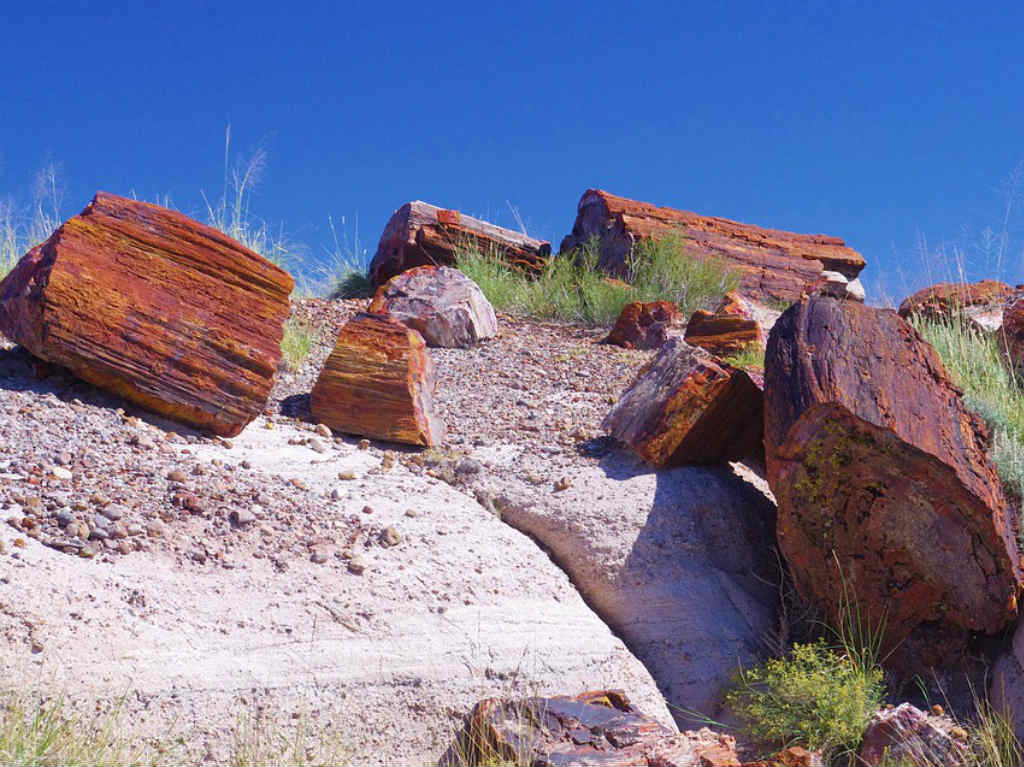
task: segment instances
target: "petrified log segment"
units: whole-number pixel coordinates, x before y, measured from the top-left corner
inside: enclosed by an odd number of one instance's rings
[[[335,346],[311,393],[310,408],[314,420],[340,432],[394,442],[430,446],[438,444],[443,434],[443,425],[434,413],[433,396],[435,385],[433,365],[422,336],[398,321],[381,315],[360,313],[342,328]]]
[[[765,341],[764,334],[754,315],[753,310],[745,299],[736,292],[729,292],[723,298],[720,304],[713,313],[703,310],[696,310],[687,324],[684,339],[691,345],[700,347],[718,356],[730,356],[752,345],[764,348]]]
[[[653,302],[631,302],[623,306],[615,325],[602,343],[617,345],[629,349],[649,350],[658,348],[667,340],[669,327],[681,319],[676,305],[668,301],[657,301]]]
[[[869,765],[894,764],[959,766],[967,763],[968,747],[965,731],[957,727],[949,717],[924,712],[907,702],[897,707],[876,712],[865,730],[858,752],[858,764]],[[961,740],[953,736],[961,733],[965,736]]]
[[[385,314],[420,332],[429,347],[466,348],[482,340],[494,337],[498,331],[497,319],[493,308],[477,285],[459,270],[446,267],[423,266],[414,268],[397,275],[379,288],[369,308],[368,312]]]
[[[1018,374],[1024,374],[1024,293],[1020,293],[1007,302],[1004,308],[1002,318],[1002,337],[1003,345],[1011,363],[1016,370]]]
[[[404,205],[393,214],[381,236],[377,251],[370,264],[369,275],[374,285],[379,286],[404,270],[423,265],[454,265],[457,247],[473,244],[485,253],[495,252],[510,264],[531,271],[539,271],[546,263],[551,251],[550,243],[534,239],[513,230],[506,229],[452,210],[445,210],[421,201],[414,201]]]
[[[949,318],[969,307],[981,306],[1002,305],[1013,295],[1013,288],[1005,283],[993,280],[985,280],[974,283],[938,283],[921,290],[904,299],[898,310],[899,316],[907,319],[916,314],[932,318]]]
[[[689,346],[679,337],[668,339],[653,360],[637,377],[602,423],[602,428],[614,437],[628,445],[650,463],[659,467],[689,464],[707,464],[740,459],[760,452],[763,432],[763,384],[758,371],[738,369],[716,360],[706,351]]]
[[[234,436],[260,412],[270,391],[281,354],[280,344],[294,281],[286,272],[219,232],[177,212],[99,191],[82,213],[64,223],[46,242],[30,251],[0,285],[0,331],[39,358],[66,367],[82,379],[171,418],[225,436]]]
[[[599,190],[589,189],[582,195],[572,233],[563,239],[560,250],[565,252],[575,249],[594,237],[600,240],[600,267],[623,276],[635,243],[640,239],[661,238],[677,233],[686,238],[687,251],[698,257],[716,257],[741,272],[741,292],[759,300],[768,297],[792,302],[820,282],[824,270],[837,271],[853,281],[865,265],[864,258],[838,238],[824,235],[809,235],[769,229],[627,199]]]
[[[986,456],[987,430],[979,418],[967,410],[934,350],[895,312],[829,298],[804,298],[782,315],[770,335],[766,356],[765,435],[768,480],[778,502],[778,539],[801,594],[814,600],[839,621],[845,580],[862,615],[873,628],[885,624],[887,648],[909,638],[904,646],[917,648],[923,665],[940,665],[971,629],[994,633],[1014,618],[1020,582],[1020,565],[1012,516],[995,471]]]
[[[634,708],[620,690],[600,690],[569,696],[539,697],[516,700],[490,698],[476,704],[462,735],[461,764],[503,763],[546,765],[739,765],[733,736],[716,733],[707,728],[676,734]],[[456,762],[442,759],[442,764]]]

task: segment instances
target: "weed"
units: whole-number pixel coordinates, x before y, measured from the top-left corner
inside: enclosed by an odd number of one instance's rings
[[[760,343],[751,343],[729,356],[724,358],[724,361],[738,368],[758,367],[763,369],[765,364],[765,349]]]
[[[470,244],[459,245],[456,251],[456,265],[478,285],[496,309],[543,319],[556,319],[596,325],[612,324],[625,304],[632,301],[670,300],[678,304],[681,312],[687,315],[696,309],[709,307],[738,284],[738,276],[716,261],[693,258],[685,253],[684,240],[676,234],[660,240],[644,240],[637,245],[627,264],[627,282],[612,279],[599,268],[599,242],[594,238],[576,251],[551,258],[539,275],[528,275],[509,266],[496,251],[484,252]]]
[[[297,372],[301,367],[310,354],[316,333],[307,320],[292,315],[285,324],[283,330],[283,335],[281,343],[282,361],[288,371]]]
[[[356,220],[353,238],[349,240],[345,228],[345,217],[341,219],[342,235],[340,239],[333,220],[329,215],[328,219],[332,237],[332,248],[328,250],[326,274],[331,285],[328,291],[328,297],[332,299],[370,298],[375,291],[368,274],[366,249],[361,247],[358,230],[358,219]]]
[[[338,739],[325,733],[315,736],[310,730],[308,717],[302,714],[295,720],[294,731],[283,725],[272,715],[263,715],[254,719],[247,714],[242,714],[237,718],[232,737],[230,764],[236,767],[255,767],[261,765],[290,765],[294,767],[306,767],[310,765],[336,765],[345,763],[349,756]]]

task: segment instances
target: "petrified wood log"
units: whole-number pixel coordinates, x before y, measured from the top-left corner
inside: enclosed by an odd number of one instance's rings
[[[629,349],[649,350],[658,348],[667,340],[670,327],[681,319],[676,305],[669,301],[656,301],[654,302],[631,302],[624,305],[616,322],[609,334],[601,343],[617,345]]]
[[[433,365],[422,336],[398,321],[382,315],[361,313],[352,318],[341,330],[335,346],[311,393],[310,408],[314,420],[340,432],[394,442],[430,446],[439,444],[445,427],[434,414],[433,395],[435,384]]]
[[[264,407],[281,354],[280,344],[294,281],[286,272],[224,235],[181,214],[153,205],[99,192],[81,214],[67,221],[44,243],[30,251],[0,285],[0,331],[39,358],[66,367],[82,379],[171,418],[227,437],[237,434]]]
[[[915,649],[919,658],[893,656],[892,665],[943,665],[973,630],[994,633],[1015,618],[1021,581],[1015,522],[994,468],[986,456],[987,430],[979,418],[967,409],[934,350],[895,312],[829,298],[804,298],[784,313],[771,332],[766,353],[765,438],[768,480],[778,502],[778,540],[801,594],[821,605],[835,622],[841,620],[845,582],[863,618],[874,630],[885,624],[885,648]]]
[[[760,454],[763,431],[763,384],[759,371],[739,369],[718,361],[705,351],[688,345],[680,337],[668,339],[648,366],[643,369],[602,423],[602,428],[618,440],[625,443],[650,463],[658,467],[723,462]]]
[[[1018,375],[1024,375],[1024,292],[1010,299],[1005,305],[1002,316],[1002,331],[1001,338],[1003,346],[1011,364]]]
[[[377,250],[369,266],[369,275],[374,285],[379,286],[398,274],[413,267],[427,265],[454,265],[457,248],[465,246],[475,246],[486,254],[495,253],[511,265],[533,272],[540,271],[546,263],[551,251],[550,243],[534,239],[513,230],[506,229],[452,210],[445,210],[421,201],[414,201],[404,205],[393,214],[381,236]]]
[[[700,347],[718,356],[730,356],[752,345],[763,347],[765,343],[764,334],[754,315],[753,311],[745,299],[736,292],[728,292],[714,312],[696,310],[687,324],[684,339],[691,345]]]
[[[368,312],[385,314],[420,332],[429,347],[466,348],[498,334],[497,319],[493,308],[476,283],[458,270],[447,267],[421,266],[406,271],[392,278],[378,289],[369,307]]]
[[[898,312],[901,317],[907,319],[916,314],[932,318],[948,318],[970,307],[996,305],[1002,305],[1013,295],[1014,289],[1005,283],[993,280],[986,280],[974,283],[938,283],[918,291],[905,299],[900,305]]]
[[[637,241],[679,234],[686,239],[687,252],[699,258],[715,257],[741,273],[741,292],[759,300],[770,298],[792,302],[804,292],[821,283],[823,270],[837,271],[853,281],[865,265],[863,257],[837,237],[801,234],[769,229],[627,199],[599,190],[589,189],[582,195],[572,233],[563,239],[560,250],[567,253],[596,236],[601,244],[599,266],[622,277]]]
[[[715,766],[740,765],[735,750],[735,738],[704,729],[676,734],[634,708],[620,690],[599,690],[572,696],[536,697],[519,700],[490,698],[476,704],[464,730],[458,756],[442,760],[442,764],[462,764],[507,763],[556,766],[565,765],[643,766],[654,765],[702,765]]]

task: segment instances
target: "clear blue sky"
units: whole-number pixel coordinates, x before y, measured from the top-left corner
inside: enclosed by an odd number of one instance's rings
[[[215,198],[221,190],[224,131],[229,123],[240,157],[264,141],[269,161],[252,209],[317,254],[329,240],[328,215],[354,223],[370,254],[391,211],[409,199],[422,199],[512,225],[508,201],[518,208],[530,233],[557,242],[571,229],[579,196],[587,187],[762,225],[841,236],[868,258],[865,282],[899,294],[930,277],[913,250],[921,233],[933,247],[988,224],[1003,226],[1001,186],[1024,155],[1024,3],[653,3],[632,7],[623,3],[287,3],[249,2],[7,3],[0,29],[0,194],[26,200],[34,173],[50,159],[63,165],[65,214],[79,212],[97,188],[147,199],[167,195],[185,212],[200,213],[203,191]],[[1002,278],[1024,283],[1023,237],[1017,236]],[[1014,235],[1024,234],[1024,199],[1010,221]],[[995,276],[971,250],[972,277]]]

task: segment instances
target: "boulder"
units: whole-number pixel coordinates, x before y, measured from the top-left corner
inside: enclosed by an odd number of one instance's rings
[[[734,738],[708,729],[674,733],[632,706],[620,690],[598,690],[573,696],[537,697],[522,699],[486,699],[474,706],[459,742],[440,763],[446,765],[506,763],[540,765],[673,766],[740,767]]]
[[[800,594],[822,606],[834,622],[841,622],[847,589],[863,620],[875,631],[884,626],[884,650],[900,647],[888,663],[902,669],[945,665],[956,659],[969,631],[997,632],[1016,617],[1020,572],[1014,515],[986,453],[988,433],[980,418],[968,411],[933,348],[894,312],[824,297],[803,298],[783,314],[771,332],[766,353],[765,439],[768,479],[778,503],[778,540]]]
[[[965,764],[969,751],[965,737],[955,738],[953,734],[967,734],[962,728],[957,732],[955,723],[947,717],[925,713],[909,703],[904,703],[896,707],[876,712],[866,729],[857,753],[858,764],[869,765],[919,765],[923,767],[938,765],[953,767]]]
[[[643,369],[602,423],[602,428],[617,440],[623,442],[656,467],[720,463],[760,454],[763,431],[763,383],[759,371],[740,369],[717,360],[704,350],[692,347],[677,337],[668,340],[648,366]]]
[[[572,233],[563,239],[560,250],[566,252],[578,248],[595,236],[600,240],[599,266],[612,273],[623,277],[636,242],[641,239],[660,238],[676,234],[683,236],[690,253],[699,258],[718,258],[741,273],[741,293],[759,300],[768,299],[794,301],[821,281],[824,270],[835,271],[850,280],[855,279],[865,264],[864,258],[837,237],[801,234],[769,229],[627,199],[599,190],[589,189],[582,195]]]
[[[1007,719],[1018,739],[1024,740],[1024,624],[1019,624],[1014,631],[1012,641],[997,658],[992,667],[992,680],[988,698],[994,708],[1002,713]]]
[[[657,301],[653,302],[631,302],[624,305],[614,326],[602,343],[613,344],[629,349],[649,350],[658,348],[667,340],[669,329],[681,319],[676,305],[669,301]]]
[[[379,286],[402,272],[417,266],[430,265],[455,265],[457,249],[468,245],[476,247],[485,253],[496,253],[511,265],[532,272],[540,271],[546,263],[551,251],[550,243],[534,239],[514,230],[506,229],[452,210],[446,210],[421,201],[414,201],[404,205],[396,211],[388,222],[380,239],[377,250],[369,266],[369,276],[375,286]]]
[[[696,310],[687,324],[684,339],[690,345],[700,347],[719,357],[725,357],[735,354],[752,345],[763,348],[765,343],[765,336],[749,302],[736,292],[728,292],[714,312]]]
[[[1001,344],[1004,348],[1011,364],[1019,374],[1024,373],[1024,293],[1020,293],[1009,300],[1004,307],[1002,315],[1002,325]]]
[[[866,295],[862,284],[859,278],[851,280],[839,272],[826,270],[822,272],[821,280],[810,292],[817,295],[823,295],[841,299],[846,299],[864,302]]]
[[[921,315],[931,319],[949,319],[958,314],[970,316],[983,313],[987,309],[997,307],[1001,308],[1013,294],[1013,288],[1006,284],[995,280],[985,280],[974,283],[938,283],[920,290],[903,300],[898,311],[900,316],[907,320],[914,315]]]
[[[477,285],[457,269],[446,267],[423,266],[408,270],[394,277],[378,289],[369,307],[368,312],[385,314],[418,331],[429,347],[466,348],[496,335],[498,331],[497,320],[493,308]]]
[[[234,436],[261,411],[268,396],[281,355],[280,344],[294,281],[286,272],[220,232],[159,206],[98,192],[83,212],[64,223],[47,241],[28,252],[0,285],[0,332],[45,361],[66,367],[84,380],[170,418],[224,436]]]
[[[340,432],[393,442],[430,446],[439,444],[445,427],[434,414],[433,395],[435,384],[433,365],[422,336],[397,320],[382,315],[359,313],[341,329],[335,346],[311,392],[310,409],[314,420]]]

